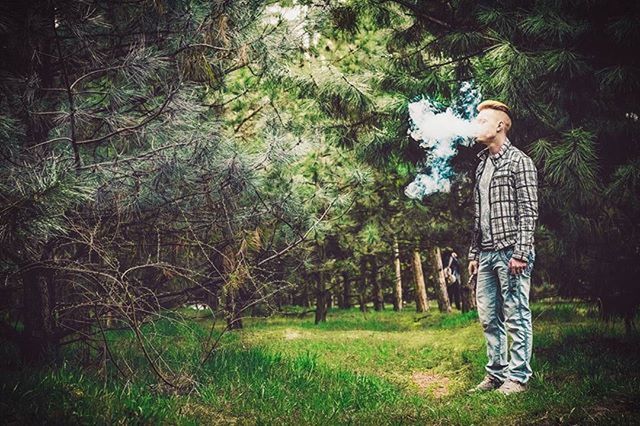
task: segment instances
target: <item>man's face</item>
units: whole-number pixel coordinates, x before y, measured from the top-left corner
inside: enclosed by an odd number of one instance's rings
[[[504,130],[503,112],[492,109],[483,109],[475,118],[474,123],[477,127],[475,137],[476,141],[485,144],[487,144],[493,141],[498,133]]]

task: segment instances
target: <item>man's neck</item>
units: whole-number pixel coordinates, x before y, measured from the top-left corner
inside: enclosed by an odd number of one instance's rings
[[[488,144],[487,145],[490,154],[495,155],[499,153],[502,147],[506,140],[506,138],[504,135],[500,135],[495,138],[494,137],[493,141]]]

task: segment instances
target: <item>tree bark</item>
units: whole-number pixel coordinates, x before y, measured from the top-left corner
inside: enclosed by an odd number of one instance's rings
[[[461,303],[462,313],[465,313],[475,309],[476,305],[475,294],[475,288],[476,282],[475,277],[470,276],[468,273],[468,264],[463,265],[461,261],[460,269],[460,275]],[[459,254],[465,248],[461,248],[458,252]]]
[[[476,276],[471,276],[469,280],[464,280],[461,284],[462,313],[466,313],[475,308],[475,290]]]
[[[300,303],[302,307],[306,308],[310,308],[310,301],[309,282],[310,276],[307,274],[302,274],[303,281],[302,288],[302,292],[300,298]]]
[[[317,247],[318,261],[316,266],[317,270],[312,273],[316,284],[316,300],[315,323],[326,322],[327,310],[328,310],[330,294],[326,287],[325,279],[323,270],[325,258],[325,254],[324,247],[321,243],[317,243]]]
[[[222,252],[222,270],[223,274],[227,279],[225,285],[225,301],[227,324],[230,329],[243,329],[243,324],[241,316],[246,293],[243,289],[246,276],[246,269],[245,265],[239,263],[236,253],[238,252],[237,237],[237,231],[234,219],[235,215],[238,210],[235,196],[235,192],[241,188],[222,184],[220,190],[221,199],[224,209],[225,221],[222,225],[222,233],[224,238],[227,243]],[[235,170],[235,163],[230,167]]]
[[[416,312],[425,312],[429,310],[426,288],[422,266],[421,256],[418,248],[416,247],[413,251],[412,264],[414,276],[414,280],[416,293],[415,300],[416,298]]]
[[[435,276],[434,285],[438,302],[439,311],[445,313],[450,313],[451,309],[450,302],[448,297],[446,280],[445,279],[443,264],[441,256],[441,251],[439,247],[435,247],[432,251],[434,270],[435,268]]]
[[[220,303],[218,293],[218,289],[216,285],[211,285],[209,289],[209,291],[205,296],[206,303],[209,307],[211,311],[215,313],[218,309]]]
[[[224,285],[225,303],[225,314],[228,328],[232,330],[244,328],[241,316],[241,304],[238,296],[240,287],[241,287],[243,278],[241,272],[239,274],[236,256],[230,243],[223,249],[222,270],[223,274],[227,279]]]
[[[314,272],[314,276],[316,284],[316,303],[315,320],[315,324],[319,324],[321,322],[326,322],[326,319],[328,307],[328,302],[329,292],[326,290],[323,273],[321,272]]]
[[[360,261],[360,275],[358,293],[359,306],[361,312],[367,312],[366,299],[367,270],[367,258],[363,255]]]
[[[342,272],[343,286],[343,291],[340,308],[344,309],[348,309],[352,307],[351,300],[351,283],[347,272]]]
[[[374,308],[375,311],[382,311],[384,308],[384,303],[383,294],[378,275],[378,269],[377,258],[375,255],[371,255],[371,277],[373,298]]]
[[[239,293],[237,284],[231,282],[226,285],[225,292],[225,314],[228,328],[232,330],[237,329],[243,329],[243,324],[241,314],[240,302],[238,297]]]
[[[394,255],[394,261],[395,277],[396,277],[394,289],[394,311],[401,311],[403,307],[402,280],[402,276],[400,256],[399,245],[398,241],[397,236],[394,235],[393,249]]]
[[[52,309],[54,301],[42,267],[29,266],[22,272],[23,290],[23,307],[24,329],[22,336],[21,355],[23,360],[32,364],[46,363],[52,361],[57,355],[57,343],[54,330],[54,319],[52,315]]]
[[[58,104],[49,101],[49,96],[40,88],[51,88],[54,82],[54,68],[51,63],[54,53],[52,48],[54,15],[53,10],[46,2],[16,2],[12,7],[13,16],[20,21],[29,23],[29,37],[22,37],[22,48],[9,49],[5,54],[5,58],[12,66],[15,75],[28,76],[33,80],[33,93],[23,99],[23,106],[18,114],[25,127],[25,136],[21,144],[25,150],[47,140],[52,126],[51,120],[33,112],[59,109]],[[58,347],[58,343],[55,334],[55,324],[52,310],[56,303],[52,270],[26,261],[21,274],[23,306],[22,310],[24,329],[19,336],[21,356],[24,361],[35,364],[46,363],[56,358]],[[40,257],[41,262],[50,259],[52,248],[46,243]],[[44,146],[35,151],[41,158],[45,158],[51,150],[50,146]],[[31,260],[36,260],[38,256],[34,256]]]

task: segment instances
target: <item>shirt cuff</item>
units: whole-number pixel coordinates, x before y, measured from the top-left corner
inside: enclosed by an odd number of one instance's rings
[[[521,261],[528,262],[529,258],[529,250],[523,250],[518,248],[514,250],[512,257],[513,258]]]

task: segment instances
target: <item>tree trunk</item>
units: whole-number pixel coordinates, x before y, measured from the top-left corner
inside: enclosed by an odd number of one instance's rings
[[[234,191],[238,189],[229,185],[221,185],[219,191],[224,208],[224,213],[223,222],[221,228],[223,238],[226,243],[220,252],[222,276],[226,278],[223,286],[223,290],[225,309],[225,315],[228,329],[243,329],[243,324],[241,314],[243,309],[242,304],[241,292],[244,285],[244,280],[246,276],[246,270],[244,265],[239,264],[236,254],[238,250],[237,247],[237,231],[234,220],[235,213],[238,209],[236,204]],[[209,197],[209,204],[213,202]]]
[[[22,273],[23,289],[23,307],[24,329],[22,335],[21,356],[24,361],[35,364],[46,363],[55,359],[57,352],[57,344],[54,332],[54,321],[51,308],[53,303],[47,282],[42,273],[43,268],[31,266],[26,268]]]
[[[367,268],[367,258],[363,255],[360,262],[360,276],[358,294],[359,304],[361,312],[367,312],[366,300]]]
[[[220,303],[218,293],[218,288],[217,284],[215,284],[210,286],[209,291],[205,296],[206,304],[210,307],[211,312],[216,313],[219,307]]]
[[[328,310],[330,294],[326,287],[324,272],[322,268],[324,268],[325,256],[324,246],[320,243],[317,243],[317,247],[318,261],[316,266],[317,270],[312,273],[316,284],[316,300],[315,323],[326,322],[327,310]]]
[[[380,311],[384,309],[384,303],[383,294],[378,275],[377,257],[374,254],[371,258],[371,277],[373,298],[374,308],[375,311]]]
[[[461,284],[462,313],[466,313],[475,308],[475,287],[476,279],[477,275],[473,275],[468,280],[464,280]]]
[[[351,283],[347,272],[342,272],[343,286],[343,292],[341,302],[342,302],[340,307],[343,309],[348,309],[352,307],[351,302]]]
[[[366,303],[367,303],[366,298],[364,293],[360,293],[358,296],[359,308],[361,312],[365,313],[367,312],[367,308]]]
[[[58,109],[57,105],[47,102],[48,98],[40,88],[49,88],[54,86],[54,68],[51,64],[55,56],[52,44],[53,36],[54,9],[44,2],[18,2],[12,8],[16,22],[29,22],[31,28],[29,40],[23,44],[24,49],[10,50],[9,55],[17,65],[16,74],[30,76],[35,83],[32,96],[27,96],[22,103],[24,114],[20,114],[26,132],[22,142],[23,148],[27,149],[49,139],[49,133],[52,127],[52,121],[34,112],[44,109]],[[56,301],[52,271],[44,267],[23,265],[21,276],[23,287],[23,307],[22,311],[24,328],[20,336],[21,359],[29,363],[48,363],[57,357],[58,344],[55,334],[55,323],[52,311]],[[47,243],[41,255],[41,261],[50,260],[52,249]],[[51,150],[51,145],[47,144],[36,151],[41,158],[45,158]],[[11,57],[14,53],[19,56]]]
[[[232,330],[237,329],[242,329],[243,325],[241,315],[241,305],[238,297],[239,289],[242,284],[240,274],[237,273],[237,263],[234,250],[229,243],[223,250],[222,271],[227,280],[224,285],[225,301],[225,314],[228,328]]]
[[[225,305],[227,325],[230,330],[237,329],[242,329],[243,327],[241,316],[237,315],[238,309],[237,291],[229,286],[226,291],[225,301]]]
[[[230,330],[239,329],[243,328],[240,305],[238,297],[238,289],[231,285],[227,287],[225,297],[225,306],[227,325]]]
[[[416,312],[426,312],[429,308],[424,277],[421,258],[420,253],[418,248],[416,247],[413,251],[412,265],[413,269],[416,294],[415,298],[416,300]]]
[[[302,290],[300,303],[302,307],[307,308],[311,307],[310,306],[309,287],[309,280],[310,278],[308,274],[302,274],[302,277],[304,281],[302,286]]]
[[[394,254],[394,263],[395,275],[396,279],[394,289],[394,311],[401,311],[403,306],[402,281],[402,276],[400,256],[398,240],[394,234],[393,250]]]
[[[316,303],[315,320],[315,324],[322,322],[326,322],[326,319],[328,307],[328,302],[329,292],[326,290],[324,281],[323,272],[314,272],[314,276],[316,284]]]
[[[434,285],[438,302],[439,311],[445,313],[451,313],[451,308],[447,290],[447,286],[444,273],[440,247],[435,247],[432,252],[434,269],[435,269],[435,276]]]
[[[468,312],[476,308],[475,293],[475,286],[476,282],[475,277],[469,276],[468,271],[468,264],[463,265],[461,262],[460,269],[460,282],[462,313]],[[462,252],[461,249],[458,253]]]

